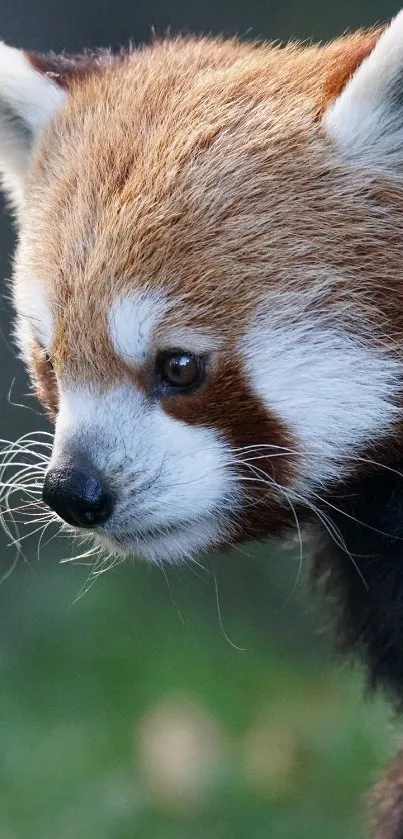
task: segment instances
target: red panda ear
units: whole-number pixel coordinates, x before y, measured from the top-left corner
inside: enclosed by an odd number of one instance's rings
[[[367,56],[361,62],[347,83],[342,88],[340,95],[330,104],[324,116],[325,130],[336,148],[356,165],[393,174],[403,164],[403,11],[397,16],[380,36]]]
[[[4,187],[15,206],[20,207],[24,202],[25,186],[30,163],[32,149],[41,132],[65,101],[72,82],[90,73],[101,69],[115,59],[108,51],[77,56],[38,55],[19,50],[0,42],[0,173]]]
[[[330,61],[319,108],[319,115],[323,116],[330,107],[341,94],[360,66],[373,50],[383,30],[379,28],[371,31],[358,32],[336,43],[335,48]]]
[[[65,95],[61,88],[45,75],[34,67],[26,53],[0,42],[0,170],[5,188],[16,205],[23,205],[26,175],[29,165],[31,150],[37,136],[56,111],[63,103]]]
[[[115,58],[109,50],[99,50],[95,52],[86,51],[82,54],[75,55],[50,53],[46,54],[32,53],[25,53],[32,67],[62,88],[68,89],[72,83],[88,75],[98,71],[102,71],[107,65],[113,62]]]

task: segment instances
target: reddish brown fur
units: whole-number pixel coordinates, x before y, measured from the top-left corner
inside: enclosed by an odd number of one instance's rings
[[[401,200],[393,184],[367,179],[358,191],[354,173],[335,164],[315,115],[344,60],[347,64],[347,78],[352,68],[352,45],[348,38],[325,47],[256,48],[231,42],[184,42],[160,44],[115,63],[102,74],[73,83],[69,102],[45,136],[33,173],[32,196],[37,212],[23,237],[30,252],[30,270],[46,282],[62,313],[53,350],[57,367],[76,377],[114,376],[112,359],[105,342],[105,313],[116,293],[148,283],[193,295],[194,310],[190,321],[205,323],[207,309],[210,325],[228,336],[234,317],[241,333],[259,292],[268,294],[291,283],[313,286],[317,269],[339,272],[338,295],[329,294],[328,305],[339,307],[343,286],[359,268],[371,293],[364,298],[369,312],[387,311],[390,303],[378,286],[378,276],[393,277],[400,262],[401,219],[393,216],[388,231],[377,225],[381,196],[383,205]],[[373,43],[374,34],[353,36],[354,55],[365,53]],[[361,291],[360,280],[349,298]],[[77,346],[75,357],[65,350]],[[211,305],[219,294],[220,307]]]
[[[91,72],[72,73],[68,102],[45,133],[34,162],[29,197],[36,211],[23,228],[19,263],[45,283],[59,315],[51,353],[57,373],[82,381],[94,380],[105,386],[127,374],[145,388],[148,370],[130,370],[118,360],[108,339],[107,314],[117,294],[150,285],[178,298],[186,291],[186,306],[167,313],[154,336],[155,347],[165,348],[165,332],[178,324],[206,327],[220,336],[219,373],[209,384],[208,401],[199,393],[165,404],[166,410],[190,423],[202,423],[218,428],[237,445],[269,439],[278,446],[290,446],[289,434],[277,417],[268,418],[259,403],[246,386],[234,345],[249,327],[250,317],[261,300],[278,307],[278,293],[319,290],[318,305],[329,310],[346,331],[355,331],[357,310],[371,323],[373,344],[387,336],[389,350],[402,331],[402,308],[395,283],[403,260],[403,216],[399,211],[402,191],[392,182],[361,171],[359,183],[355,172],[335,159],[317,116],[342,87],[379,37],[379,31],[355,34],[325,46],[255,46],[232,41],[192,40],[167,41],[129,54]],[[275,474],[284,477],[284,463],[280,458]],[[381,222],[386,207],[389,211],[387,227]]]
[[[204,388],[189,395],[163,400],[164,411],[179,420],[216,429],[234,446],[260,445],[263,439],[293,450],[296,446],[279,418],[268,413],[249,386],[234,344],[249,328],[251,314],[264,302],[278,308],[281,295],[318,291],[318,306],[352,334],[365,320],[371,329],[371,344],[402,352],[403,306],[400,278],[403,259],[402,185],[363,169],[358,173],[336,156],[324,132],[321,117],[374,46],[382,30],[356,33],[326,46],[256,46],[230,41],[185,39],[161,43],[113,60],[47,64],[43,58],[31,58],[36,68],[49,72],[70,89],[68,103],[45,133],[34,163],[29,196],[36,213],[24,222],[19,262],[45,283],[59,315],[51,352],[58,375],[108,385],[126,375],[147,390],[148,368],[131,370],[116,357],[107,332],[107,314],[117,294],[150,285],[179,298],[186,290],[186,307],[167,314],[154,335],[153,345],[164,349],[165,333],[177,324],[210,328],[222,340]],[[294,515],[274,492],[270,508],[267,491],[251,487],[251,504],[239,525],[239,538],[266,536],[268,511],[273,532]],[[398,759],[380,790],[376,839],[396,839],[403,835],[401,765]],[[258,463],[268,477],[287,485],[297,464],[288,456]],[[54,379],[36,350],[33,361],[44,404],[55,407]],[[391,458],[392,444],[389,440],[377,459]]]
[[[366,37],[359,33],[350,37],[346,43],[344,53],[340,62],[332,68],[332,70],[326,78],[320,104],[319,115],[323,115],[328,107],[340,94],[348,82],[365,58],[371,53],[383,31],[381,28],[373,31],[372,35],[368,32]]]

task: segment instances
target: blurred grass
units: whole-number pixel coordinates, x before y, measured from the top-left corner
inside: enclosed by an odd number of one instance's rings
[[[167,581],[159,570],[129,563],[100,578],[82,599],[75,599],[87,577],[88,569],[58,564],[52,556],[38,564],[20,565],[0,590],[0,755],[0,839],[134,839],[268,839],[356,839],[366,835],[362,795],[370,788],[389,752],[393,734],[383,702],[364,702],[360,675],[336,664],[328,638],[324,644],[317,630],[324,621],[313,612],[314,598],[306,598],[302,582],[295,586],[296,562],[285,554],[270,555],[264,547],[249,557],[237,555],[213,558],[207,570],[167,569]],[[217,581],[222,625],[235,647],[225,638],[217,608],[214,573]]]

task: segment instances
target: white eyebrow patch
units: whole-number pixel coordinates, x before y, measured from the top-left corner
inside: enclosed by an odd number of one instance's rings
[[[109,317],[109,334],[115,352],[128,364],[142,365],[150,351],[155,332],[155,339],[158,343],[158,349],[182,349],[197,353],[212,351],[220,347],[219,339],[207,330],[188,326],[183,321],[181,300],[169,301],[158,291],[144,290],[117,297],[112,305]],[[158,328],[165,314],[175,312],[176,306],[178,310],[177,322]]]
[[[38,280],[32,277],[22,282],[17,283],[14,293],[14,299],[15,307],[19,317],[19,331],[29,331],[31,339],[33,338],[39,342],[44,348],[49,348],[52,342],[54,327],[54,320],[52,311],[44,285]]]
[[[222,341],[211,331],[197,327],[193,327],[178,323],[178,325],[172,326],[164,330],[163,336],[166,348],[187,350],[195,354],[201,354],[211,352],[219,349],[222,345]]]
[[[115,352],[126,362],[139,365],[143,363],[150,349],[153,331],[156,326],[169,307],[162,296],[158,292],[150,291],[140,291],[119,296],[112,305],[109,315],[109,334]]]

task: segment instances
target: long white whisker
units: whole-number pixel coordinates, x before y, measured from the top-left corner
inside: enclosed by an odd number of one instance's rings
[[[217,612],[220,626],[224,637],[227,642],[231,647],[237,651],[243,652],[247,652],[247,649],[239,646],[234,643],[229,637],[225,629],[222,617],[219,599],[217,579],[215,572],[213,570],[213,575],[215,591],[216,599]]]
[[[301,499],[302,503],[306,504],[319,519],[333,541],[339,549],[343,551],[350,559],[356,571],[363,583],[364,587],[368,590],[368,584],[354,556],[348,549],[341,533],[339,529],[331,519],[313,505],[305,500]]]
[[[38,541],[37,552],[37,560],[39,561],[40,557],[40,553],[47,545],[51,543],[53,539],[59,535],[61,525],[54,516],[46,524]],[[43,541],[44,536],[47,530],[52,524],[58,525],[58,530],[53,534],[44,542]]]
[[[335,540],[334,535],[331,531],[328,524],[326,524],[326,520],[331,522],[332,527],[336,528],[333,522],[323,515],[306,499],[297,495],[293,490],[293,498],[309,508],[315,513],[322,522],[324,526],[331,536],[334,541],[344,550],[351,560],[365,587],[368,588],[367,583],[357,563],[350,552],[347,548],[343,540],[339,543]],[[301,531],[295,509],[291,503],[291,501],[285,488],[277,483],[267,476],[263,476],[249,479],[245,478],[241,479],[254,482],[258,481],[272,488],[274,487],[279,490],[290,504],[298,529],[300,549],[300,556],[299,577],[302,565],[301,564],[303,559],[302,536]],[[338,536],[342,538],[340,532]]]

